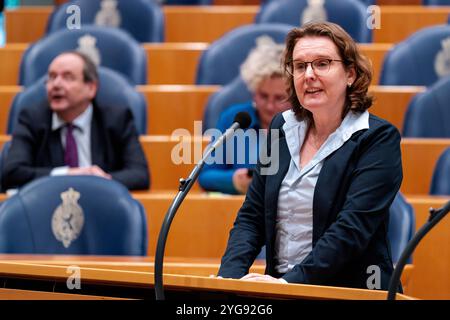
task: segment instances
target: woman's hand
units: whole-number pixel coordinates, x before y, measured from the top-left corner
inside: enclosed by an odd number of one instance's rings
[[[274,283],[287,283],[285,280],[281,279],[275,278],[269,275],[266,275],[254,273],[249,273],[240,279],[240,280],[249,281],[267,282]]]

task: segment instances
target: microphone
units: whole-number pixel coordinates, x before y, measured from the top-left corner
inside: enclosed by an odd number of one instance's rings
[[[196,165],[187,179],[180,179],[179,190],[167,212],[165,217],[159,234],[158,239],[155,257],[154,274],[154,280],[156,300],[164,300],[163,277],[163,263],[165,247],[166,242],[170,226],[175,215],[179,207],[196,180],[207,159],[211,154],[215,150],[227,139],[234,134],[235,130],[239,129],[245,129],[249,127],[251,123],[251,116],[246,112],[239,112],[236,115],[230,128],[208,147],[199,163]]]
[[[251,123],[251,119],[250,115],[246,112],[238,112],[233,120],[233,124],[226,130],[224,134],[219,137],[211,146],[212,150],[208,153],[206,157],[204,156],[202,160],[202,161],[206,160],[206,159],[209,155],[211,153],[227,139],[232,135],[234,134],[235,130],[239,129],[245,129],[249,127]],[[207,153],[206,151],[205,154]]]
[[[430,210],[430,215],[427,222],[422,226],[414,236],[408,243],[399,260],[391,277],[389,285],[387,300],[395,300],[396,296],[397,289],[399,286],[400,281],[402,272],[406,264],[408,259],[419,243],[426,234],[441,220],[445,217],[450,210],[450,200],[440,209],[436,210],[432,208]]]

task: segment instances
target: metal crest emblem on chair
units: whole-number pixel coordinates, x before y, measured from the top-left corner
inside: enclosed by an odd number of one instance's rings
[[[54,212],[52,219],[52,230],[55,237],[58,241],[62,242],[65,248],[68,248],[73,241],[77,239],[81,232],[84,224],[84,216],[83,211],[77,201],[80,197],[80,193],[71,188],[70,188],[65,192],[61,192],[62,204],[58,206]]]
[[[121,23],[121,18],[120,13],[117,8],[117,0],[103,0],[101,3],[101,8],[98,12],[95,17],[95,24],[100,26],[113,27],[120,27]]]
[[[435,61],[435,70],[437,74],[441,77],[442,77],[446,76],[450,74],[450,37],[446,37],[448,38],[442,40],[441,42],[442,46],[442,49],[437,53]]]
[[[95,37],[89,34],[86,34],[78,39],[78,47],[76,50],[81,52],[85,54],[91,58],[94,63],[98,66],[101,65],[101,58],[99,50],[96,46],[97,40]]]
[[[308,0],[308,4],[301,14],[300,25],[302,25],[308,22],[315,21],[327,21],[328,19],[326,10],[324,6],[324,0]]]

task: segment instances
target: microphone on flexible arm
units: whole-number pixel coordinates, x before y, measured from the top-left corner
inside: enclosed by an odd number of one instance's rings
[[[390,280],[388,291],[387,300],[395,300],[397,290],[399,286],[402,272],[407,261],[410,256],[424,236],[441,220],[447,215],[450,210],[450,200],[441,208],[436,210],[430,207],[430,215],[427,222],[420,228],[414,236],[408,243],[406,247],[402,253],[396,265],[393,273]]]
[[[246,112],[239,112],[235,117],[232,125],[216,140],[208,147],[199,163],[196,165],[187,179],[180,179],[179,190],[167,212],[165,217],[159,234],[158,239],[155,257],[154,272],[154,280],[156,300],[164,300],[163,277],[163,263],[165,246],[170,226],[175,215],[179,207],[196,180],[207,159],[211,154],[215,150],[226,141],[226,139],[232,136],[237,129],[245,129],[249,127],[251,122],[251,116]]]

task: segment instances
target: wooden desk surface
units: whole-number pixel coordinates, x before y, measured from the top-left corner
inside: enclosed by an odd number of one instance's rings
[[[199,290],[226,292],[231,292],[253,296],[269,298],[308,299],[342,299],[385,300],[387,295],[386,291],[380,291],[309,285],[261,283],[257,282],[247,282],[231,279],[218,279],[205,276],[172,274],[164,273],[164,288]],[[151,272],[84,267],[80,267],[81,283],[101,283],[106,285],[140,287],[153,287],[155,275]],[[66,266],[34,263],[33,261],[9,261],[1,260],[0,265],[0,276],[7,277],[35,279],[52,279],[56,281],[66,281],[68,277]],[[397,299],[408,300],[413,298],[398,293]],[[191,266],[195,268],[195,263]]]
[[[0,261],[15,262],[21,263],[62,266],[76,266],[88,268],[119,270],[147,272],[154,272],[154,256],[105,256],[83,255],[70,255],[18,254],[0,254]],[[164,258],[164,273],[171,274],[205,276],[216,275],[220,265],[220,258],[209,258],[179,257],[169,256]],[[256,260],[251,268],[251,272],[264,273],[265,267],[265,260]]]
[[[186,274],[199,274],[199,269],[203,270],[200,274],[205,276],[216,273],[228,238],[228,233],[234,220],[236,213],[242,202],[243,197],[209,197],[205,195],[192,195],[187,197],[176,218],[173,222],[166,247],[166,262],[173,263],[165,269],[167,273]],[[450,299],[450,276],[448,272],[450,257],[450,235],[447,231],[450,226],[450,219],[444,219],[422,242],[418,247],[413,258],[414,269],[410,271],[402,281],[408,284],[407,293],[416,297],[431,299]],[[13,260],[30,260],[30,256],[39,263],[63,265],[73,264],[96,268],[121,269],[125,265],[132,270],[141,271],[151,270],[152,258],[134,257],[121,258],[119,262],[116,257],[76,257],[54,256],[50,258],[46,256],[15,255],[11,256],[0,255],[0,261]],[[134,193],[134,197],[143,204],[147,212],[149,243],[149,257],[153,256],[155,251],[156,243],[162,221],[174,194],[140,193]],[[413,205],[416,216],[416,229],[420,228],[427,219],[429,207],[439,208],[450,198],[446,197],[417,197],[409,196],[406,200]],[[189,269],[185,262],[201,264],[202,268],[194,270]],[[254,266],[256,272],[262,272],[262,263]]]

